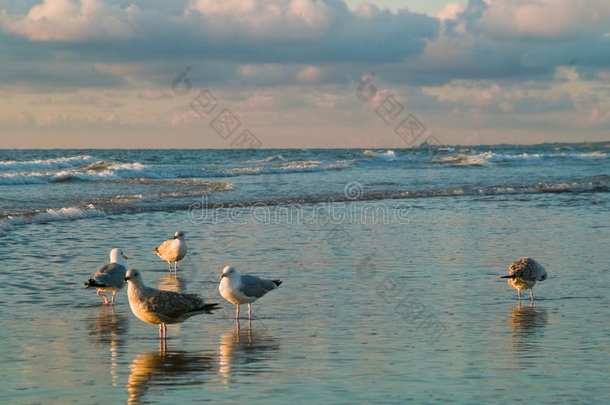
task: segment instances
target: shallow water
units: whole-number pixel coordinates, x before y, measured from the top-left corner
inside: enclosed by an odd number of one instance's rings
[[[331,401],[336,402],[399,402],[408,399],[420,402],[488,403],[493,400],[584,403],[599,402],[609,394],[610,344],[607,320],[610,313],[608,266],[608,214],[594,205],[571,214],[569,206],[549,208],[535,201],[509,204],[493,201],[476,204],[453,197],[441,203],[421,200],[414,210],[413,224],[319,226],[319,230],[308,226],[222,223],[202,226],[190,222],[184,212],[127,215],[83,221],[49,223],[34,230],[22,228],[12,233],[2,271],[2,338],[5,348],[0,369],[3,397],[13,403],[164,403],[177,400],[239,402]],[[142,323],[131,314],[123,290],[114,309],[80,285],[107,258],[101,248],[110,234],[129,256],[131,265],[142,270],[147,284],[202,294],[210,300],[223,302],[223,310],[168,327],[167,348],[159,345],[156,326]],[[232,305],[223,301],[216,290],[219,273],[225,263],[262,275],[283,278],[283,286],[254,304],[252,324],[243,318],[237,331]],[[499,277],[513,258],[525,252],[543,261],[551,277],[537,286],[534,307],[526,299],[519,307],[515,292]],[[166,265],[149,252],[166,230],[177,228],[185,230],[190,251],[180,267],[177,280],[168,279]]]
[[[548,403],[603,403],[610,395],[610,340],[609,317],[610,209],[605,192],[491,195],[470,195],[378,200],[392,213],[411,205],[404,217],[390,217],[386,224],[372,217],[365,200],[333,204],[355,216],[335,222],[325,214],[315,217],[316,204],[302,204],[289,211],[282,205],[241,208],[238,221],[220,209],[213,220],[199,221],[185,210],[117,214],[17,226],[0,239],[3,267],[0,273],[3,353],[0,357],[0,400],[4,403],[168,403],[172,402],[275,403],[298,402],[369,403],[482,403],[501,402]],[[158,341],[156,325],[143,324],[130,312],[125,291],[118,293],[115,307],[106,306],[93,290],[81,286],[108,258],[108,250],[116,245],[123,248],[131,266],[140,270],[147,285],[199,294],[222,305],[222,310],[189,319],[181,325],[169,325],[166,346]],[[232,264],[240,271],[284,280],[282,287],[253,304],[253,320],[241,319],[237,330],[233,306],[222,299],[216,290],[223,265]],[[500,279],[512,261],[525,254],[535,258],[548,269],[549,279],[536,285],[534,306],[526,299],[519,305],[516,292]],[[189,250],[175,278],[168,277],[167,266],[151,250],[177,229],[185,231]],[[297,221],[296,213],[316,221]]]

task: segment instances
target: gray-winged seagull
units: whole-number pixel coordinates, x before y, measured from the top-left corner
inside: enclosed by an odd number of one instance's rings
[[[126,260],[128,259],[124,254],[121,248],[113,248],[110,252],[110,263],[99,268],[92,278],[89,279],[85,284],[85,288],[93,287],[97,289],[97,295],[102,296],[106,305],[109,303],[107,296],[101,292],[112,292],[111,304],[114,304],[115,298],[115,294],[123,288],[126,269]]]
[[[240,309],[240,305],[248,303],[248,315],[251,319],[251,303],[260,298],[270,291],[279,287],[282,282],[281,280],[275,280],[263,279],[255,276],[247,275],[241,275],[231,266],[226,266],[221,274],[219,288],[220,294],[228,301],[236,305],[236,318],[239,318]]]

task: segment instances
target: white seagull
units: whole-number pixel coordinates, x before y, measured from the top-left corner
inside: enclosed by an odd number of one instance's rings
[[[144,322],[159,325],[159,335],[160,339],[166,339],[166,324],[180,323],[191,317],[211,310],[216,308],[218,304],[206,304],[204,299],[194,294],[184,294],[171,291],[158,290],[144,285],[139,271],[134,269],[129,269],[123,279],[128,282],[128,289],[127,291],[130,307],[135,316]]]
[[[219,291],[223,298],[237,306],[236,311],[236,318],[239,319],[240,305],[248,303],[248,312],[249,320],[251,317],[251,303],[260,298],[270,291],[280,287],[282,280],[273,280],[263,279],[255,276],[247,275],[240,275],[232,266],[226,266],[223,271],[220,277]]]
[[[531,303],[534,299],[533,294],[533,288],[537,281],[543,281],[547,279],[548,275],[545,268],[535,260],[528,257],[522,257],[522,258],[512,263],[509,268],[509,275],[500,277],[503,278],[507,278],[510,286],[518,290],[518,296],[521,301],[521,290],[530,290]]]
[[[168,262],[170,273],[172,269],[171,265],[172,261],[174,264],[174,271],[177,271],[178,265],[178,261],[182,260],[185,256],[187,252],[187,248],[185,240],[185,234],[181,231],[177,231],[175,234],[173,239],[164,241],[160,246],[154,249],[154,253],[155,253],[162,259]]]
[[[91,278],[85,283],[85,288],[93,287],[97,288],[97,295],[103,297],[105,304],[109,303],[107,296],[101,292],[112,292],[111,304],[114,304],[115,294],[123,288],[126,269],[126,261],[129,257],[126,257],[121,249],[117,248],[113,248],[110,252],[110,263],[99,268],[92,278]]]

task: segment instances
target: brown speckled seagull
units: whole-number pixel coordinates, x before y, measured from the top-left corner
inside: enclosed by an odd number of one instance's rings
[[[521,301],[521,290],[530,290],[531,303],[534,299],[533,294],[533,288],[537,281],[543,281],[547,279],[548,275],[546,269],[540,264],[533,259],[526,257],[522,257],[522,258],[512,263],[509,268],[509,275],[500,278],[507,278],[510,286],[518,290],[518,296]]]
[[[172,270],[171,265],[172,261],[174,264],[174,271],[177,271],[178,265],[178,261],[182,260],[185,256],[187,252],[187,248],[185,240],[185,234],[181,231],[177,231],[172,239],[164,241],[160,246],[154,249],[154,253],[155,253],[162,259],[168,262],[170,273]]]
[[[130,307],[134,315],[144,322],[159,325],[159,335],[160,339],[166,339],[166,324],[180,323],[191,317],[211,310],[216,308],[218,304],[206,304],[202,298],[194,294],[184,294],[171,291],[158,290],[144,285],[139,271],[134,269],[129,269],[125,275],[125,279],[128,283],[128,295]]]

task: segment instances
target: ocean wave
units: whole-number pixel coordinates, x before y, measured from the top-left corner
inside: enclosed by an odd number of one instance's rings
[[[31,221],[38,224],[43,223],[74,220],[97,217],[102,217],[106,215],[105,213],[97,209],[93,204],[89,204],[86,208],[74,207],[67,207],[56,209],[49,209],[32,217]]]
[[[16,227],[29,224],[41,224],[45,223],[67,221],[106,216],[105,213],[97,208],[91,203],[84,207],[79,207],[75,206],[56,209],[48,209],[42,212],[38,211],[23,213],[17,216],[8,216],[0,221],[0,237],[14,230]]]
[[[39,224],[51,222],[67,221],[115,215],[157,211],[187,209],[188,204],[192,203],[192,197],[200,198],[216,192],[228,191],[233,189],[233,184],[226,182],[210,182],[193,179],[159,180],[145,179],[135,179],[126,181],[150,183],[159,185],[161,191],[154,193],[118,194],[114,196],[93,198],[90,203],[86,203],[79,206],[73,206],[20,212],[0,218],[0,236],[4,235],[18,226],[30,224]],[[180,201],[180,199],[190,199],[187,201]]]
[[[114,164],[113,162],[106,161],[102,160],[94,163],[89,164],[82,169],[85,172],[99,172],[108,170],[112,168]]]
[[[325,164],[320,161],[313,160],[307,161],[295,161],[287,162],[283,164],[274,166],[236,167],[228,169],[216,170],[203,170],[203,177],[230,177],[242,175],[286,174],[289,173],[312,172],[335,170],[340,170],[349,167],[351,162],[346,160]]]
[[[587,179],[570,182],[542,182],[519,185],[510,184],[481,187],[471,187],[467,186],[433,189],[393,190],[377,192],[367,192],[365,186],[361,195],[355,200],[345,195],[343,189],[338,189],[333,192],[328,191],[318,195],[297,196],[274,199],[257,198],[247,199],[240,197],[234,199],[229,196],[214,203],[208,202],[207,197],[211,191],[231,190],[233,185],[224,182],[201,184],[201,187],[184,190],[168,191],[155,194],[121,194],[113,197],[95,200],[93,204],[21,213],[0,219],[0,237],[23,225],[75,220],[125,214],[172,210],[182,210],[224,208],[256,206],[270,206],[342,202],[377,201],[388,199],[407,199],[457,197],[498,196],[514,196],[523,194],[527,195],[569,193],[610,193],[610,176],[600,175]],[[197,197],[194,202],[191,197]]]
[[[118,195],[110,198],[109,201],[110,203],[114,203],[118,204],[123,203],[132,203],[132,202],[141,200],[145,198],[147,198],[142,194],[137,194],[133,195]]]
[[[536,161],[551,158],[567,158],[590,159],[603,159],[608,157],[608,154],[600,151],[596,151],[587,153],[569,153],[563,152],[541,153],[519,153],[515,154],[507,153],[495,153],[490,151],[473,154],[464,154],[460,153],[454,156],[445,156],[432,161],[436,163],[443,163],[451,165],[463,166],[467,165],[480,166],[488,166],[519,161]]]
[[[575,154],[576,157],[583,158],[591,158],[595,159],[606,158],[608,157],[608,154],[601,151],[593,151],[595,152],[581,153]]]
[[[45,169],[49,170],[67,168],[86,165],[95,162],[96,159],[88,155],[78,155],[80,156],[68,157],[63,157],[48,159],[41,159],[26,161],[0,161],[0,171],[12,171],[35,170],[41,170]]]
[[[284,156],[280,154],[276,155],[269,156],[265,158],[253,160],[248,161],[248,162],[253,163],[263,163],[270,162],[281,161],[285,160]]]
[[[125,163],[121,164],[104,162],[103,161],[94,163],[83,168],[75,168],[56,171],[38,172],[21,172],[5,173],[0,175],[0,185],[14,185],[37,184],[72,181],[96,181],[147,178],[154,179],[174,178],[176,174],[159,172],[152,170],[146,165],[137,162],[133,163]]]
[[[388,150],[385,152],[375,152],[371,150],[366,150],[363,152],[363,156],[369,158],[376,158],[381,159],[387,161],[392,161],[396,160],[396,156],[394,151],[392,150]]]
[[[540,182],[535,184],[514,186],[505,185],[501,186],[475,187],[463,187],[432,190],[408,190],[398,194],[394,194],[392,198],[400,197],[405,198],[444,197],[453,196],[472,196],[483,195],[487,196],[498,195],[531,194],[562,193],[577,193],[610,192],[610,183],[609,179],[602,176],[592,181],[564,183],[544,183]]]
[[[467,155],[459,154],[455,156],[447,156],[437,159],[432,161],[436,163],[441,163],[458,166],[486,166],[494,164],[489,160],[495,155],[491,152],[487,152],[474,155]]]

